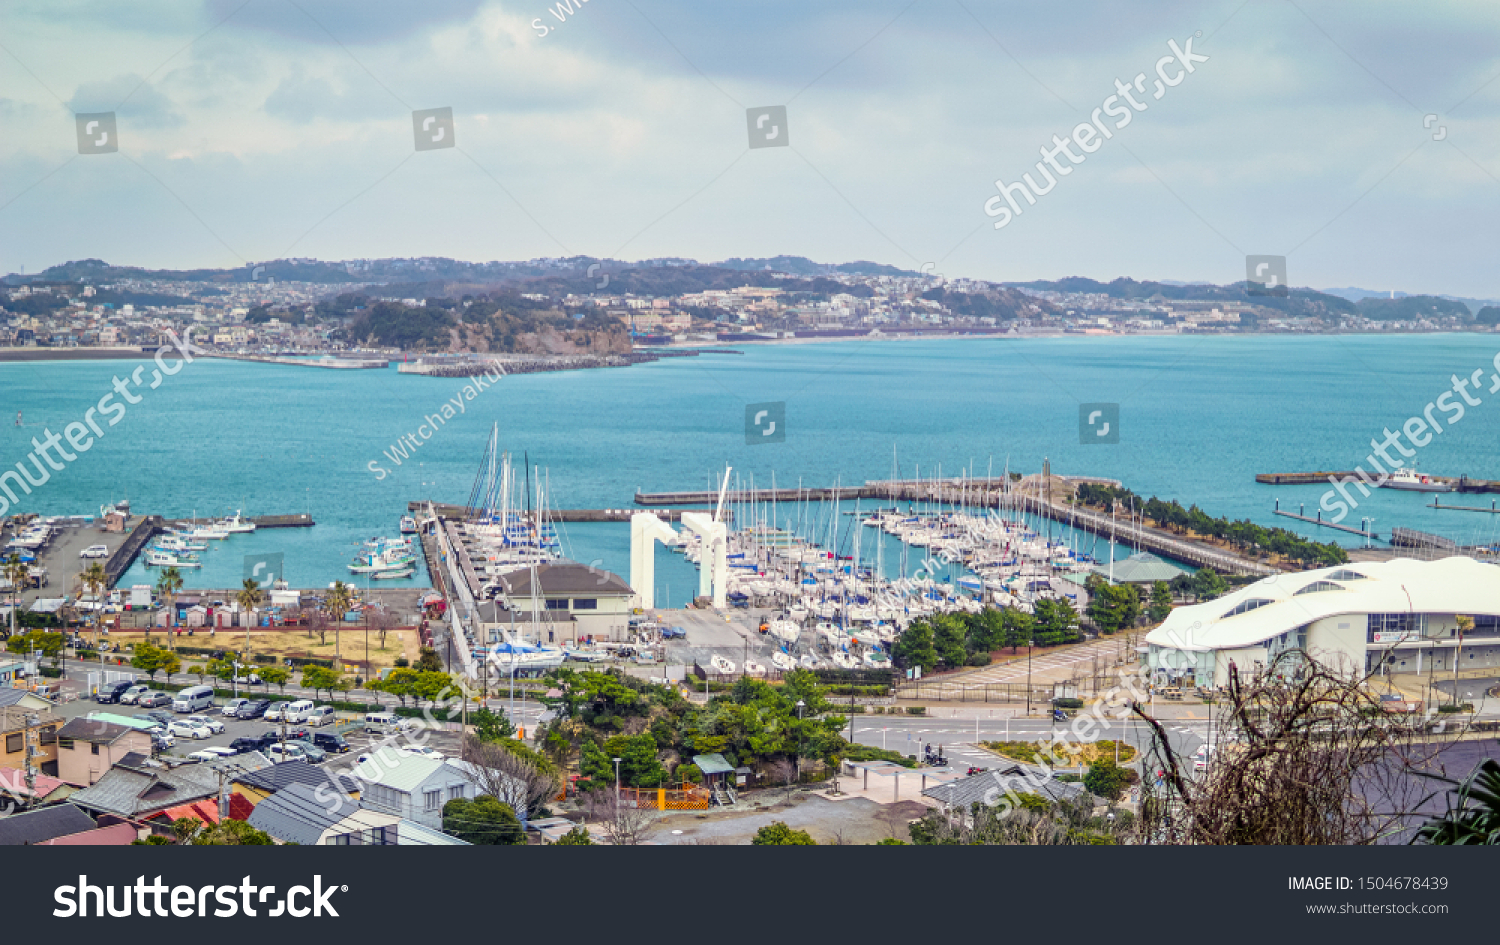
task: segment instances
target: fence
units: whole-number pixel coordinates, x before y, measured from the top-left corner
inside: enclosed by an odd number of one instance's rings
[[[679,788],[641,788],[619,787],[620,805],[645,810],[707,810],[712,802],[712,794],[705,788],[685,781]],[[612,784],[599,789],[605,791],[615,790]]]
[[[1027,702],[1029,689],[1025,683],[964,683],[962,679],[948,680],[936,678],[901,683],[896,690],[896,699],[918,701],[948,701],[982,703],[1004,703]],[[1046,703],[1061,692],[1064,685],[1079,696],[1094,695],[1109,691],[1120,684],[1119,678],[1109,674],[1068,680],[1064,683],[1031,684],[1029,700],[1034,703]]]

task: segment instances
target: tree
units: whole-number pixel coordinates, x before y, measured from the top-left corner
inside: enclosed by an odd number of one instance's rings
[[[516,730],[514,726],[502,711],[493,711],[486,707],[480,707],[470,717],[470,722],[474,729],[474,735],[480,742],[491,743],[504,742],[513,738]]]
[[[7,650],[16,653],[30,653],[34,650],[45,657],[54,659],[59,656],[66,643],[66,638],[62,632],[33,629],[10,637],[7,643]]]
[[[341,581],[335,581],[332,587],[322,603],[337,637],[341,624],[353,603],[354,596],[352,587]],[[320,643],[324,635],[320,632]]]
[[[302,670],[301,685],[305,688],[311,689],[315,695],[319,692],[327,690],[331,702],[334,692],[342,688],[347,688],[347,682],[339,672],[331,668],[314,665],[305,665]]]
[[[369,681],[366,687],[372,691],[387,693],[397,697],[401,706],[405,708],[407,699],[413,695],[416,684],[421,672],[409,667],[400,667],[392,670],[383,680],[379,679]]]
[[[387,635],[397,624],[396,617],[383,607],[368,607],[365,611],[369,629],[373,630],[377,633],[378,648],[384,650],[386,646]]]
[[[1012,608],[1008,608],[1003,611],[1003,643],[1015,653],[1020,645],[1032,643],[1035,627],[1035,621],[1031,615]]]
[[[1149,620],[1154,623],[1162,623],[1172,611],[1172,594],[1168,584],[1163,581],[1155,581],[1152,586],[1148,611]]]
[[[639,845],[648,839],[654,830],[655,822],[654,810],[640,807],[630,798],[617,798],[614,790],[595,790],[585,796],[585,806],[590,818],[598,823],[607,840],[614,845]]]
[[[1079,618],[1070,601],[1047,598],[1039,598],[1034,605],[1035,629],[1035,642],[1042,646],[1051,646],[1074,641],[1078,635]]]
[[[154,681],[155,673],[162,669],[164,660],[168,652],[149,643],[143,642],[135,646],[131,660],[132,667],[146,673],[148,677]]]
[[[950,668],[962,667],[967,662],[968,652],[965,646],[966,629],[962,618],[955,614],[940,614],[932,618],[933,630],[933,646],[943,664]]]
[[[102,592],[108,585],[109,579],[102,564],[96,561],[90,564],[79,576],[81,582],[90,592],[97,604],[102,603]],[[102,607],[95,607],[92,619],[95,626],[96,646],[99,641],[99,616],[102,612]]]
[[[808,832],[791,828],[783,822],[774,822],[759,829],[752,840],[752,845],[818,845]]]
[[[443,831],[474,845],[519,845],[527,843],[520,820],[511,806],[490,795],[481,795],[473,799],[459,798],[447,802],[442,809]]]
[[[180,671],[182,667],[182,663],[180,657],[174,652],[168,651],[164,651],[160,659],[158,667],[164,674],[166,683],[170,684],[172,675]]]
[[[416,669],[434,672],[440,672],[444,669],[442,662],[435,650],[430,647],[423,647],[420,651],[419,658],[416,665]]]
[[[1196,598],[1200,600],[1212,600],[1228,592],[1230,586],[1213,568],[1205,567],[1198,570],[1193,577],[1193,591]]]
[[[169,641],[172,641],[173,628],[176,624],[175,596],[183,588],[183,579],[178,567],[168,567],[163,570],[159,576],[156,585],[156,591],[165,600],[169,621],[166,633]],[[149,628],[146,637],[149,641]]]
[[[194,664],[187,668],[188,673],[197,677],[200,685],[204,684],[206,679],[209,674],[204,665]]]
[[[932,628],[925,620],[917,620],[910,625],[895,642],[891,652],[897,663],[904,668],[920,667],[925,674],[938,665],[939,655],[935,647]]]
[[[179,844],[192,845],[274,845],[274,840],[266,833],[252,827],[244,821],[227,818],[219,823],[208,825],[194,818],[179,818],[170,824]]]
[[[285,695],[285,687],[290,680],[291,671],[284,666],[270,665],[257,670],[257,673],[265,684],[277,686],[281,693]]]
[[[557,796],[562,784],[561,774],[551,762],[518,741],[486,742],[470,735],[465,746],[466,760],[472,765],[478,790],[504,802],[524,820],[528,820],[548,802]]]
[[[258,582],[252,578],[245,578],[242,583],[242,587],[235,595],[235,600],[243,613],[247,621],[262,599],[262,592]]]
[[[1128,783],[1126,771],[1108,759],[1103,759],[1089,766],[1083,778],[1083,785],[1091,794],[1108,801],[1114,801],[1119,799]]]
[[[18,607],[19,593],[29,578],[30,570],[28,565],[22,561],[18,553],[14,553],[4,560],[3,573],[11,591],[10,625],[6,635],[14,634],[15,630],[16,611]]]
[[[1450,845],[1500,845],[1500,762],[1485,758],[1463,782],[1443,777],[1436,778],[1454,786],[1447,798],[1448,809],[1442,816],[1431,819],[1421,826],[1412,840],[1413,844]]]
[[[576,826],[558,839],[554,845],[596,845],[586,829],[581,826]]]

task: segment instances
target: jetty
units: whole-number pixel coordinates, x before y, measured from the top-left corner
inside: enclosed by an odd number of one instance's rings
[[[1476,512],[1494,514],[1500,514],[1500,507],[1497,507],[1497,500],[1492,500],[1492,505],[1488,508],[1476,506],[1452,505],[1441,505],[1439,497],[1435,493],[1433,502],[1426,507],[1441,510]]]
[[[1276,473],[1259,473],[1254,476],[1256,483],[1271,485],[1327,485],[1336,480],[1345,480],[1351,478],[1368,482],[1375,477],[1370,473],[1362,473],[1352,470],[1337,471],[1323,471]],[[1487,480],[1471,478],[1465,475],[1455,476],[1437,475],[1430,475],[1431,480],[1451,486],[1453,492],[1468,493],[1500,493],[1500,480]]]
[[[335,357],[327,355],[319,357],[305,357],[301,358],[271,355],[245,355],[213,353],[201,355],[203,357],[230,360],[343,370],[376,369],[385,369],[391,362],[386,358],[348,357]]]
[[[1372,530],[1366,530],[1366,527],[1356,528],[1321,520],[1321,511],[1316,518],[1279,509],[1279,505],[1272,512],[1277,515],[1290,518],[1317,526],[1330,528],[1372,539],[1378,539],[1378,534]],[[1366,525],[1366,521],[1362,519],[1362,526]]]

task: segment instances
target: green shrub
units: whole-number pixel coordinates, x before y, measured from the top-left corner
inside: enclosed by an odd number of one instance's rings
[[[700,768],[692,763],[678,765],[674,772],[674,776],[679,782],[686,781],[694,783],[698,783],[702,781],[703,776]]]
[[[783,822],[776,822],[760,828],[752,840],[752,845],[818,845],[807,832],[791,828]]]
[[[1081,709],[1084,704],[1083,700],[1075,698],[1057,698],[1052,700],[1054,706],[1063,709]]]
[[[969,656],[966,662],[968,666],[980,667],[989,665],[992,661],[990,653],[986,652],[977,652]]]
[[[1441,713],[1473,712],[1473,707],[1471,703],[1464,703],[1460,705],[1445,705],[1439,706],[1437,711]]]
[[[906,714],[911,715],[918,716],[926,714],[926,706],[910,706],[906,708]]]

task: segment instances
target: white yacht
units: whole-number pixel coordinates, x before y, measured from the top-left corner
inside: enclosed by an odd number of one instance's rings
[[[150,566],[185,568],[199,568],[203,566],[195,554],[180,554],[153,548],[148,551],[145,565]]]
[[[1379,483],[1380,487],[1394,490],[1441,493],[1454,491],[1451,483],[1435,481],[1431,476],[1419,473],[1415,468],[1403,468],[1396,471],[1383,482]]]
[[[255,532],[257,526],[251,521],[242,518],[240,510],[236,510],[234,514],[213,524],[214,526],[230,534],[245,533]]]

